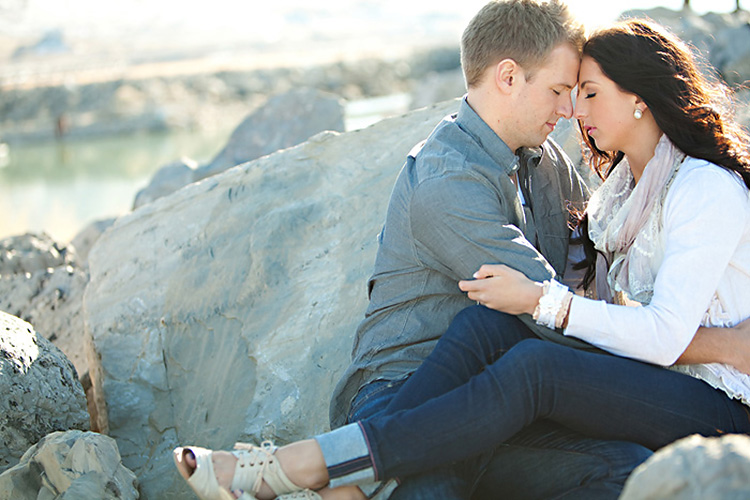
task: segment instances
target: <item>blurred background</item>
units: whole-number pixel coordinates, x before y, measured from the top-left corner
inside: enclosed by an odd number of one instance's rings
[[[194,165],[205,164],[220,152],[235,128],[271,96],[304,86],[326,91],[345,99],[345,130],[360,128],[387,116],[463,94],[459,70],[458,42],[461,32],[485,0],[444,1],[424,0],[304,0],[187,2],[174,0],[125,0],[117,3],[93,0],[0,0],[0,237],[43,231],[59,242],[68,242],[85,224],[131,211],[135,195],[161,167],[178,159]],[[682,0],[610,2],[592,0],[569,0],[570,9],[590,28],[614,21],[624,10],[665,8],[652,17],[669,19],[676,31],[691,38],[715,65],[732,69],[721,74],[734,85],[750,77],[732,66],[736,52],[750,51],[750,44],[733,34],[717,49],[716,18],[704,15],[710,11],[723,14],[721,24],[750,33],[746,13],[735,12],[738,7],[749,8],[736,0],[691,0],[689,15]]]

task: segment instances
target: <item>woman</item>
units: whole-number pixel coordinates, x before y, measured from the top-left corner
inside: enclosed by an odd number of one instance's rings
[[[735,325],[750,315],[750,164],[747,135],[715,104],[723,89],[713,87],[700,75],[688,49],[680,41],[649,22],[632,20],[594,34],[584,47],[576,112],[595,167],[608,176],[587,207],[587,233],[600,256],[590,259],[591,276],[596,265],[596,290],[611,303],[575,296],[559,283],[535,283],[504,266],[483,266],[472,280],[459,284],[469,297],[502,312],[476,306],[461,313],[422,367],[410,378],[383,414],[277,450],[269,444],[230,454],[196,448],[176,449],[178,469],[202,498],[232,498],[247,490],[243,497],[264,499],[295,490],[304,492],[279,498],[319,498],[313,490],[407,475],[478,455],[504,441],[538,418],[552,420],[591,437],[633,441],[655,449],[695,432],[707,435],[750,431],[750,378],[728,365],[700,364],[665,370],[683,354],[699,326],[724,327]],[[576,336],[618,356],[585,352],[538,340],[513,314],[531,313],[539,324],[564,328],[565,335]],[[336,488],[321,492],[325,498],[362,496],[356,488]],[[639,302],[644,307],[624,307],[628,302]]]

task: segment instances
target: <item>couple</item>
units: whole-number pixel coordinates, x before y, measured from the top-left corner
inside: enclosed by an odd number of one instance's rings
[[[750,159],[746,134],[721,109],[722,90],[703,79],[685,45],[650,22],[632,20],[598,32],[587,40],[558,1],[508,0],[491,2],[473,18],[462,38],[462,63],[469,91],[457,115],[446,118],[408,159],[394,187],[369,290],[371,303],[356,338],[353,363],[337,388],[332,408],[334,431],[276,449],[270,443],[229,453],[190,447],[174,450],[178,469],[201,498],[364,498],[378,481],[401,478],[391,498],[493,498],[498,496],[616,498],[628,473],[652,451],[692,432],[707,435],[749,431],[750,379],[742,355],[746,337],[732,327],[750,315]],[[554,277],[564,275],[569,254],[568,210],[585,202],[586,190],[560,149],[546,138],[558,118],[573,115],[570,92],[578,83],[576,113],[593,167],[607,179],[591,197],[577,235],[586,250],[586,283],[605,301],[576,296]],[[556,489],[549,478],[563,479]]]

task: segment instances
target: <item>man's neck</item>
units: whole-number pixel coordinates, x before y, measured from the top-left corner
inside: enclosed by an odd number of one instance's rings
[[[504,132],[503,125],[505,121],[502,119],[498,111],[503,109],[502,103],[496,102],[497,100],[493,94],[479,87],[470,89],[467,94],[467,102],[475,112],[513,152],[517,149],[514,145],[510,144],[507,139],[508,134]]]

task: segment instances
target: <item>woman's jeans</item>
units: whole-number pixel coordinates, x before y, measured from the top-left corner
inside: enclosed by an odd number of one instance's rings
[[[480,307],[472,307],[459,314],[432,353],[399,391],[384,413],[340,429],[345,432],[357,424],[368,449],[367,456],[355,461],[362,468],[372,467],[372,475],[379,479],[410,475],[448,463],[474,457],[493,449],[536,420],[550,420],[585,435],[595,438],[632,441],[654,450],[687,435],[697,433],[707,436],[750,431],[750,414],[746,406],[695,378],[659,367],[619,357],[582,351],[539,340],[515,317]],[[414,401],[425,401],[414,408]]]

